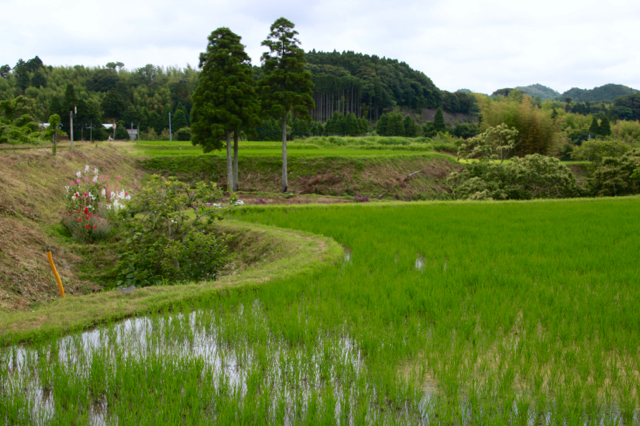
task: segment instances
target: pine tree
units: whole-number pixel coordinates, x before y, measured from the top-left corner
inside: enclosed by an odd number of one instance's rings
[[[609,119],[605,116],[601,121],[599,128],[600,134],[602,136],[607,137],[605,136],[610,136],[612,132],[610,124]]]
[[[255,126],[258,122],[259,101],[256,94],[250,57],[246,53],[240,37],[228,28],[222,27],[212,32],[208,38],[207,51],[200,54],[199,66],[202,70],[199,83],[193,95],[193,106],[191,124],[193,145],[202,145],[205,153],[222,147],[221,140],[226,136],[227,146],[227,177],[229,190],[236,191],[238,187],[238,141],[241,128]],[[231,133],[234,137],[233,150],[233,161],[231,157]]]
[[[589,131],[591,135],[595,137],[595,136],[600,135],[600,127],[598,123],[598,120],[594,117],[593,117],[591,126],[589,127]]]
[[[418,136],[418,132],[419,130],[417,125],[413,119],[409,116],[407,115],[404,119],[404,123],[405,136],[408,137],[416,137]]]
[[[435,115],[433,123],[434,128],[436,132],[444,132],[446,129],[443,112],[441,108],[438,108]]]
[[[389,134],[388,130],[389,124],[389,114],[383,114],[379,119],[377,123],[376,124],[376,132],[377,132],[379,136],[388,136]]]
[[[388,131],[387,129],[388,136],[405,136],[405,131],[404,124],[401,113],[394,113],[390,114],[389,118]]]
[[[260,91],[262,98],[262,107],[264,112],[273,117],[282,117],[282,193],[287,192],[288,186],[286,136],[287,113],[292,112],[301,119],[310,120],[309,111],[316,107],[312,97],[314,84],[311,79],[311,74],[303,68],[306,62],[303,50],[297,46],[301,43],[295,36],[299,33],[294,30],[294,24],[284,18],[278,18],[270,28],[270,34],[261,44],[269,48],[269,52],[265,52],[261,58],[264,77],[260,82]]]

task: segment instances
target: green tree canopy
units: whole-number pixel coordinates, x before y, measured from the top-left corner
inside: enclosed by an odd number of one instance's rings
[[[202,70],[200,77],[200,83],[193,96],[193,106],[191,118],[192,144],[202,145],[205,153],[222,147],[221,141],[225,135],[227,140],[228,184],[233,190],[237,190],[237,162],[238,138],[241,128],[255,126],[259,121],[259,102],[256,94],[250,57],[246,53],[240,37],[228,28],[222,27],[212,32],[208,38],[207,52],[201,53],[199,66]],[[230,136],[233,131],[234,137],[234,163],[230,165]]]
[[[294,24],[284,18],[279,18],[272,24],[268,38],[261,43],[270,50],[263,54],[261,58],[264,77],[260,82],[260,92],[262,96],[262,107],[265,114],[274,117],[282,117],[283,164],[282,177],[282,192],[286,192],[288,187],[286,137],[286,131],[287,113],[291,112],[299,118],[309,120],[311,119],[309,111],[315,107],[314,101],[312,97],[314,85],[311,78],[311,74],[304,68],[306,62],[304,52],[299,46],[300,42],[295,36],[299,33],[294,30]]]
[[[434,117],[433,125],[434,129],[438,132],[444,132],[446,129],[443,112],[441,108],[438,108]]]

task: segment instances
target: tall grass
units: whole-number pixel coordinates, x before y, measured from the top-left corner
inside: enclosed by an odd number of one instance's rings
[[[263,284],[260,290],[231,291],[203,301],[190,312],[165,312],[155,317],[108,326],[90,335],[68,337],[22,349],[13,348],[0,354],[0,423],[93,423],[98,415],[107,424],[153,423],[288,424],[637,424],[640,321],[637,255],[640,251],[640,198],[524,203],[347,204],[316,207],[249,207],[238,210],[242,220],[327,234],[349,248],[349,260],[321,272]]]

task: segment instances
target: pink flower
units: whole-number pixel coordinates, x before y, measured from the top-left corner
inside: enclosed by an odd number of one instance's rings
[[[109,179],[109,175],[106,175],[106,178]]]
[[[118,181],[120,178],[120,176],[117,176]]]
[[[104,175],[100,175],[100,179],[104,179]]]
[[[76,183],[74,181],[70,181],[70,185],[74,185]]]
[[[79,183],[80,185],[80,180],[79,179],[76,181],[78,185]]]

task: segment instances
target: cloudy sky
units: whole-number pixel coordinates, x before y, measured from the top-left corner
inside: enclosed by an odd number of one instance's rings
[[[609,83],[625,84],[640,90],[640,1],[547,0],[529,1],[497,0],[407,0],[403,1],[357,0],[309,0],[305,1],[237,0],[159,0],[151,1],[129,0],[94,1],[90,0],[0,0],[0,64],[14,65],[19,58],[28,59],[37,55],[48,65],[103,65],[111,61],[122,61],[129,70],[149,63],[158,65],[197,66],[199,52],[205,50],[208,33],[223,25],[242,36],[246,48],[256,65],[263,50],[259,43],[267,36],[271,22],[282,16],[295,23],[304,50],[348,50],[398,59],[423,72],[441,89],[453,91],[464,88],[488,94],[499,88],[540,83],[562,92],[572,87],[591,88]]]

